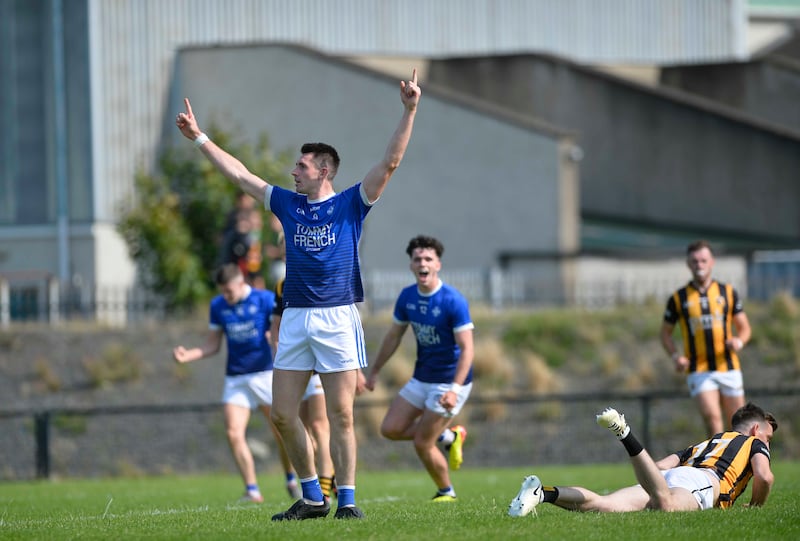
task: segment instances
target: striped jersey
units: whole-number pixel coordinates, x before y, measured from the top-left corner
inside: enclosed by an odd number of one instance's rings
[[[371,207],[361,189],[361,182],[322,201],[309,201],[306,196],[277,186],[269,186],[266,193],[269,203],[269,209],[279,218],[284,230],[286,246],[286,272],[283,295],[283,307],[327,307],[347,305],[364,301],[358,250],[364,220]]]
[[[396,302],[393,316],[396,323],[402,325],[411,324],[417,343],[417,356],[413,376],[417,380],[428,383],[449,383],[453,381],[460,353],[460,349],[455,339],[455,333],[475,328],[470,315],[467,301],[459,291],[448,285],[440,282],[439,287],[429,294],[422,294],[415,284],[402,290]],[[472,382],[472,368],[470,370],[464,384]]]
[[[233,305],[228,304],[222,295],[215,296],[210,303],[209,316],[209,329],[214,330],[222,330],[226,336],[227,352],[226,375],[230,376],[246,374],[273,369],[273,361],[271,349],[265,335],[270,328],[269,315],[273,309],[275,295],[271,292],[247,287],[249,290],[243,299]]]
[[[724,343],[732,337],[732,317],[744,310],[736,290],[730,285],[713,280],[705,292],[698,290],[692,282],[675,292],[668,300],[663,320],[671,324],[680,323],[685,355],[690,360],[689,371],[694,372],[740,370],[740,361],[738,355]]]
[[[720,480],[720,495],[718,507],[728,509],[743,492],[753,475],[751,459],[754,455],[760,453],[770,459],[770,453],[766,444],[753,436],[747,436],[740,433],[731,431],[717,434],[711,438],[686,449],[680,453],[676,453],[679,457],[680,465],[712,469]]]

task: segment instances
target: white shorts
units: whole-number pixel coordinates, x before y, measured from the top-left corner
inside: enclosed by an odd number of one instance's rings
[[[709,476],[703,469],[687,466],[680,466],[662,472],[669,488],[682,488],[691,492],[695,498],[701,510],[706,510],[714,507],[714,486]]]
[[[280,326],[278,351],[274,363],[274,368],[285,370],[298,371],[314,370],[319,373],[329,373],[366,368],[367,364],[363,330],[359,313],[355,305],[318,308],[288,308],[284,310]]]
[[[691,396],[693,397],[703,392],[719,390],[722,395],[727,396],[740,396],[744,395],[742,371],[738,370],[730,370],[728,371],[695,372],[688,374],[687,381]]]
[[[306,389],[304,396],[303,395],[302,400],[307,400],[311,397],[315,395],[323,395],[324,393],[320,376],[317,374],[313,374],[309,380]]]
[[[251,409],[255,409],[260,405],[272,405],[272,388],[273,374],[272,370],[268,370],[255,373],[231,376],[225,377],[222,401],[225,404],[231,404]]]
[[[413,378],[400,390],[399,395],[413,406],[420,410],[427,409],[443,417],[452,417],[458,414],[467,400],[471,392],[472,384],[463,385],[457,396],[457,401],[455,407],[449,411],[444,408],[439,402],[443,394],[450,389],[452,383],[426,383]]]

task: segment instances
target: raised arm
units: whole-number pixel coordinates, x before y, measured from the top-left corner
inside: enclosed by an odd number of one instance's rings
[[[252,173],[237,159],[219,147],[200,130],[193,112],[188,98],[184,98],[185,112],[178,113],[176,120],[176,125],[184,136],[192,141],[199,147],[201,151],[218,170],[241,189],[259,201],[264,201],[265,189],[268,185],[263,179]]]
[[[400,81],[400,88],[401,101],[404,107],[404,112],[398,125],[389,142],[383,159],[369,171],[363,181],[362,186],[370,202],[374,202],[380,197],[390,178],[399,165],[405,153],[412,132],[417,106],[421,95],[421,91],[417,84],[417,72],[414,68],[410,82]]]

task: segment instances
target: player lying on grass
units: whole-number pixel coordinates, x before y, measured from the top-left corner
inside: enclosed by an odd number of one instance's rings
[[[509,505],[509,515],[517,517],[529,514],[539,503],[550,503],[571,511],[625,512],[649,509],[668,511],[693,511],[715,508],[729,508],[744,491],[751,478],[754,482],[749,506],[760,506],[766,502],[774,479],[770,466],[769,443],[778,425],[773,416],[754,404],[749,403],[736,411],[732,418],[733,431],[719,433],[704,441],[655,462],[634,436],[622,415],[612,408],[608,408],[597,416],[597,423],[612,431],[621,441],[629,455],[636,477],[640,484],[620,489],[607,495],[601,495],[581,487],[544,487],[536,475],[526,477],[519,492]]]

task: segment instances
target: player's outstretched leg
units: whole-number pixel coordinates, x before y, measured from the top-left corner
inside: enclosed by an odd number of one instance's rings
[[[517,517],[525,516],[533,511],[535,515],[535,507],[539,505],[543,500],[543,495],[542,484],[539,478],[535,475],[529,475],[523,481],[520,490],[514,499],[510,502],[508,513],[510,516]]]
[[[616,435],[619,439],[623,439],[629,434],[630,429],[625,420],[624,415],[620,414],[616,409],[609,407],[596,416],[597,424],[608,429]]]

